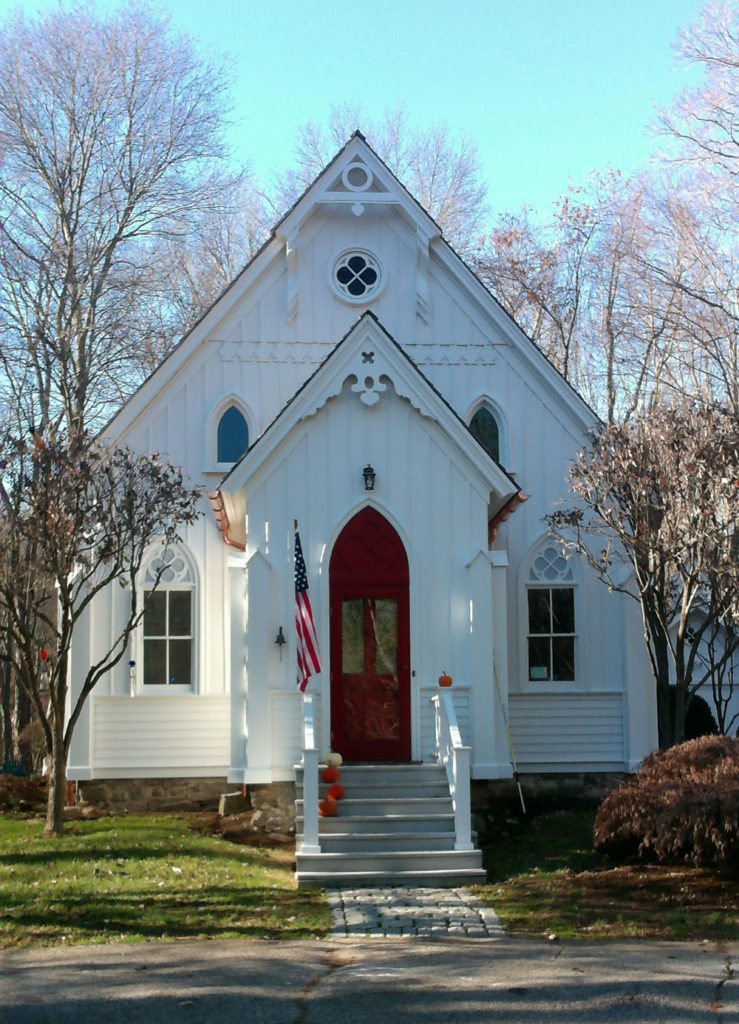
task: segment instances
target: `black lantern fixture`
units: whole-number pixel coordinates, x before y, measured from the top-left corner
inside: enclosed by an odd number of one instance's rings
[[[365,490],[369,491],[374,490],[376,476],[376,472],[370,464],[367,464],[362,472],[363,474],[364,484]]]
[[[287,643],[287,639],[285,636],[282,626],[279,626],[278,632],[274,643],[278,646],[280,661],[282,660],[282,649]]]

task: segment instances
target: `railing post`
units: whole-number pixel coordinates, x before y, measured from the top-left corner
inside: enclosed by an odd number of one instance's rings
[[[453,747],[453,752],[455,787],[454,800],[455,826],[455,850],[470,850],[475,849],[471,840],[471,811],[470,788],[470,747]]]
[[[455,850],[474,850],[471,838],[470,759],[471,748],[463,745],[451,694],[446,691],[435,695],[432,699],[435,707],[437,755],[446,770],[455,817]]]
[[[301,852],[305,854],[315,854],[320,853],[318,804],[319,792],[318,776],[319,752],[315,743],[315,728],[312,695],[303,693],[303,751],[302,755],[303,775],[303,812],[304,820]]]

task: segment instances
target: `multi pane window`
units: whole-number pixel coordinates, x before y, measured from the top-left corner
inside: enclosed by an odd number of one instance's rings
[[[527,627],[528,677],[530,681],[571,682],[575,680],[575,590],[571,566],[555,544],[547,544],[537,555],[530,570],[527,591]]]
[[[145,593],[147,603],[144,615],[144,685],[165,685],[192,686],[193,641],[192,620],[192,590],[160,590]]]
[[[195,680],[195,575],[188,558],[180,547],[155,556],[148,564],[144,577],[144,598],[146,602],[142,626],[143,656],[143,670],[141,676],[144,686],[193,687]],[[152,585],[159,575],[159,584],[155,590]]]
[[[379,292],[381,284],[381,270],[379,262],[372,254],[364,250],[351,250],[343,253],[335,262],[333,269],[333,277],[335,285],[342,296],[351,301],[368,301]]]

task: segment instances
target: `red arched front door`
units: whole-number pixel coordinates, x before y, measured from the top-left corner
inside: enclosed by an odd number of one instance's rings
[[[348,523],[337,540],[330,560],[332,748],[349,761],[408,761],[411,753],[410,723],[409,571],[405,549],[397,533],[384,517],[372,508],[364,508]]]

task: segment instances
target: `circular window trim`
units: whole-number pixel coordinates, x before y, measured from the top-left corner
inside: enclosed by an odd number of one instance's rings
[[[363,164],[359,162],[355,162],[344,168],[341,175],[342,181],[348,190],[355,192],[362,192],[366,191],[371,187],[373,180],[373,176],[371,170]],[[357,170],[361,171],[364,175],[364,181],[360,184],[353,183],[350,179],[351,173]]]
[[[367,305],[373,302],[380,294],[384,288],[385,280],[384,268],[379,258],[369,250],[359,247],[353,247],[343,250],[335,257],[330,266],[329,277],[331,287],[342,300],[352,305]],[[375,284],[366,289],[362,295],[356,296],[350,294],[337,280],[337,273],[341,265],[353,256],[359,256],[365,259],[368,264],[377,272],[377,280]]]

